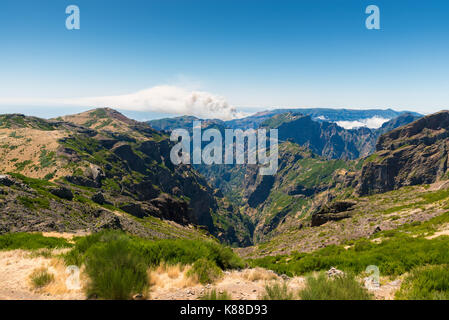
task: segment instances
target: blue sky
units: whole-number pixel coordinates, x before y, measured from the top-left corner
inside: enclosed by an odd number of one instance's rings
[[[276,107],[311,107],[390,108],[428,113],[447,108],[449,100],[449,3],[445,1],[406,1],[306,0],[302,1],[228,0],[69,0],[1,0],[0,8],[0,112],[21,112],[43,116],[52,116],[103,105],[135,111],[145,111],[149,118],[167,114],[193,113],[210,115],[216,112],[218,117],[226,118],[238,114]],[[72,3],[80,7],[82,29],[69,31],[65,27],[65,8]],[[365,9],[370,3],[380,7],[381,30],[365,29]]]

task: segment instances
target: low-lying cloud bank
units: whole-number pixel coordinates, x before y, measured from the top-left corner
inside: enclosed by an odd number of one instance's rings
[[[4,99],[0,98],[0,104],[7,105],[28,105],[32,104],[36,105],[57,106],[65,105],[96,108],[101,107],[108,107],[132,111],[154,112],[177,115],[191,115],[203,118],[215,118],[225,120],[240,118],[246,116],[246,113],[238,112],[236,108],[230,105],[225,98],[217,95],[202,91],[191,91],[177,86],[161,85],[129,94],[112,96],[79,98],[67,99]]]
[[[361,119],[354,121],[336,121],[337,125],[346,129],[350,129],[362,127],[367,127],[372,129],[376,129],[381,127],[383,123],[384,123],[390,120],[385,118],[375,116],[371,118]]]

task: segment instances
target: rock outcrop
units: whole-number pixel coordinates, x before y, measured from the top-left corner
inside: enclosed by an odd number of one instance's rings
[[[380,137],[376,146],[376,152],[364,161],[357,190],[360,195],[364,195],[384,192],[397,189],[403,186],[423,184],[429,184],[446,177],[448,166],[449,134],[449,111],[443,111],[422,118],[414,122],[385,134]]]
[[[311,227],[319,226],[329,221],[336,221],[344,219],[350,217],[350,212],[356,203],[349,201],[335,201],[323,207],[317,211],[312,214],[311,223]]]

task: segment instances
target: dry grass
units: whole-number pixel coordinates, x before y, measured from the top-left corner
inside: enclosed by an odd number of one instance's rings
[[[277,280],[278,276],[273,272],[272,271],[261,268],[256,268],[252,269],[247,269],[243,270],[242,275],[243,278],[249,281],[266,281]]]
[[[35,289],[39,289],[44,287],[48,285],[54,281],[54,275],[50,272],[49,272],[47,268],[39,268],[35,270],[34,270],[32,274],[30,276],[30,280],[31,286],[35,288]]]
[[[62,130],[47,131],[44,135],[41,130],[28,128],[12,129],[1,129],[0,131],[0,138],[1,142],[0,155],[2,159],[2,168],[0,168],[0,173],[18,172],[28,177],[42,179],[48,174],[54,173],[55,166],[44,167],[39,166],[42,147],[49,152],[56,152],[60,145],[58,140],[68,135]],[[61,161],[55,158],[58,169],[53,179],[70,174],[69,170],[63,168]],[[17,169],[16,165],[25,161],[32,161],[21,170]]]
[[[48,272],[52,274],[54,278],[52,282],[40,290],[44,293],[47,293],[54,296],[57,295],[64,295],[72,293],[75,291],[82,292],[88,280],[81,270],[80,275],[80,289],[78,290],[69,289],[66,283],[71,274],[67,271],[67,267],[62,260],[54,258],[49,261],[48,268]]]
[[[86,236],[91,234],[91,232],[85,231],[79,231],[77,232],[72,233],[68,232],[42,232],[43,237],[47,237],[62,238],[67,240],[71,243],[74,237]]]
[[[179,264],[173,265],[161,264],[156,268],[148,270],[149,277],[150,281],[150,286],[153,288],[169,288],[178,289],[197,286],[199,283],[194,279],[186,275],[188,270],[190,269],[190,266],[183,266]]]

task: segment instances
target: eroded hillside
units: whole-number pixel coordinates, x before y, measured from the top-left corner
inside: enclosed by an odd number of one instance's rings
[[[207,182],[195,171],[187,166],[173,166],[169,158],[170,142],[167,136],[162,135],[146,124],[131,120],[111,109],[99,109],[62,119],[46,120],[20,115],[5,115],[0,117],[0,134],[2,146],[2,165],[0,173],[12,175],[3,177],[2,196],[3,212],[13,216],[3,216],[3,232],[18,230],[36,230],[36,225],[40,225],[39,231],[64,230],[63,224],[69,230],[89,226],[91,230],[96,228],[95,219],[89,220],[92,214],[96,218],[103,215],[90,208],[100,206],[109,206],[110,213],[120,212],[137,219],[150,220],[156,219],[172,221],[180,226],[199,225],[214,233],[214,227],[211,214],[217,207],[217,203]],[[19,220],[12,218],[23,210],[29,214],[31,220],[23,219],[18,226],[14,224]],[[81,219],[86,218],[87,223],[77,223],[69,215],[80,215]],[[36,178],[37,180],[23,181],[29,178]],[[39,185],[38,191],[34,186]]]

